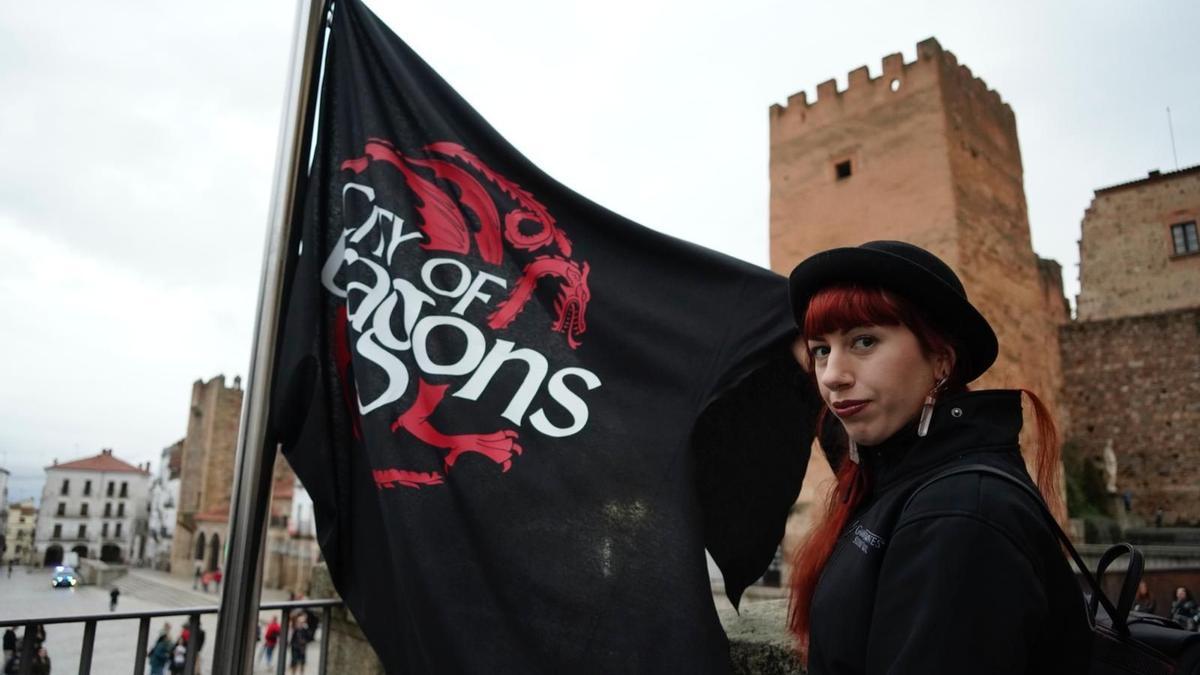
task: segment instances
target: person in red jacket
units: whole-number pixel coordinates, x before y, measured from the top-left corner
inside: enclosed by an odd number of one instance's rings
[[[264,645],[262,657],[268,666],[271,665],[274,651],[278,643],[281,630],[281,626],[276,617],[272,617],[264,632]]]

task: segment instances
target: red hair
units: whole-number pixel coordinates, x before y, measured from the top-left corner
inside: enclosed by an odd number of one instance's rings
[[[837,285],[822,289],[810,300],[802,328],[802,337],[817,336],[867,325],[902,325],[912,331],[926,356],[948,353],[963,354],[952,338],[937,330],[920,313],[914,304],[881,288],[852,285]],[[842,530],[870,489],[866,475],[855,462],[843,461],[837,471],[835,485],[829,494],[823,518],[813,526],[807,537],[794,552],[791,565],[788,628],[798,638],[803,657],[808,648],[811,602],[817,582]],[[1022,389],[1031,401],[1036,419],[1039,449],[1036,469],[1038,486],[1053,512],[1061,519],[1063,515],[1059,490],[1060,457],[1055,427],[1048,410],[1039,398],[1030,391]],[[958,393],[967,389],[962,370],[963,359],[957,359],[941,393]],[[829,409],[823,409],[816,428],[821,429]]]

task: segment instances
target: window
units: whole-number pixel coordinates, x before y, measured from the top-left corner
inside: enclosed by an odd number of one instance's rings
[[[123,523],[117,522],[115,526],[115,538],[121,538],[122,524]]]
[[[102,524],[101,536],[105,538],[109,537],[108,536],[108,523],[106,522]]]
[[[837,163],[835,166],[835,174],[837,180],[843,180],[849,178],[852,174],[852,166],[850,160],[845,160]]]
[[[119,503],[117,507],[117,517],[124,517],[125,513],[125,503]]]
[[[86,525],[81,523],[78,527],[78,538],[82,539],[86,537]]]
[[[128,482],[122,482],[121,484],[119,496],[123,498],[128,497]]]
[[[89,504],[85,502],[85,503],[81,504],[80,511],[80,516],[88,516]]]
[[[106,496],[111,497],[114,495],[115,483],[111,481],[108,481]]]
[[[65,516],[66,504],[65,502],[58,502],[56,514],[58,516]]]
[[[60,539],[62,535],[62,528],[61,524],[55,524],[53,527],[52,539]]]
[[[65,496],[69,494],[69,479],[63,479],[60,490],[60,494]]]
[[[1175,224],[1171,226],[1171,230],[1174,247],[1174,255],[1180,255],[1195,253],[1200,251],[1200,240],[1197,233],[1197,225],[1195,221]]]
[[[104,517],[111,517],[112,513],[112,504],[106,502],[104,510]]]
[[[84,485],[83,494],[85,496],[91,496],[92,480],[86,480]]]

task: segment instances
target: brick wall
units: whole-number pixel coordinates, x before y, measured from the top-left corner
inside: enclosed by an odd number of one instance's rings
[[[1200,347],[1200,308],[1103,321],[1076,322],[1062,327],[1060,335],[1065,382],[1064,397],[1072,422],[1068,438],[1087,456],[1103,466],[1103,452],[1110,442],[1117,459],[1117,490],[1133,492],[1133,512],[1151,521],[1158,506],[1163,505],[1167,525],[1179,520],[1200,524]]]

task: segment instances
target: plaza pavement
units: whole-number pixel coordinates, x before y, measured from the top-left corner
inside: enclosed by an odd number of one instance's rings
[[[0,619],[32,619],[49,616],[99,614],[108,612],[109,587],[81,586],[74,589],[55,589],[50,586],[52,568],[29,568],[15,567],[10,579],[4,569],[0,569]],[[114,585],[121,590],[117,611],[144,611],[184,607],[211,606],[219,603],[220,595],[213,589],[208,593],[192,589],[192,582],[163,572],[132,568],[127,575],[117,580]],[[96,675],[127,675],[132,672],[137,644],[138,620],[101,622],[97,624],[91,672]],[[54,673],[77,672],[84,628],[84,623],[46,625],[46,647]],[[201,652],[201,667],[196,673],[210,673],[215,639],[217,616],[209,614],[201,617],[201,624],[207,636]],[[187,616],[152,619],[149,641],[152,645],[164,622],[170,622],[172,636],[177,638]],[[316,673],[321,639],[325,631],[322,625],[317,640],[309,646],[307,673]],[[261,602],[281,601],[288,599],[285,591],[263,590]],[[254,672],[265,674],[275,672],[260,661],[261,642]],[[272,614],[278,616],[278,611],[260,612],[260,620],[264,627]]]

